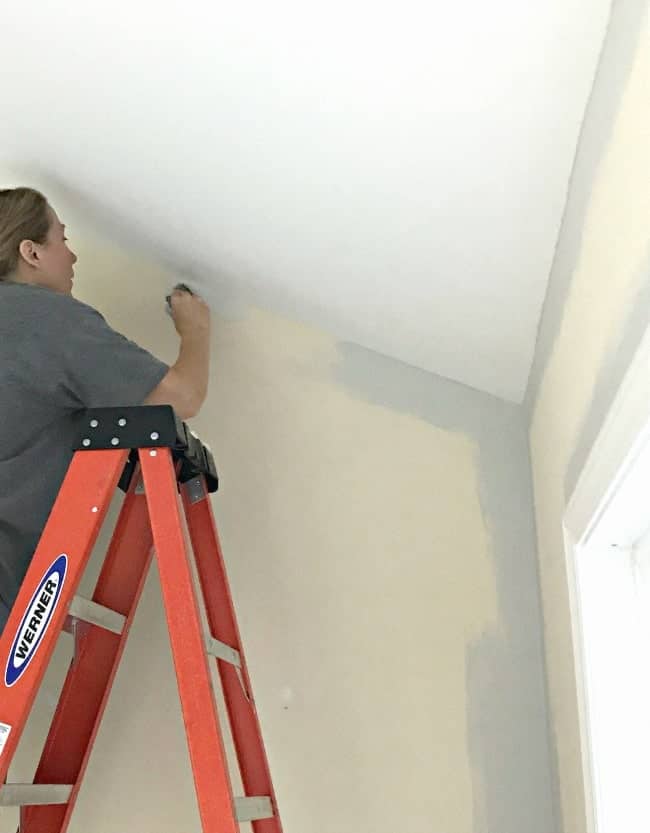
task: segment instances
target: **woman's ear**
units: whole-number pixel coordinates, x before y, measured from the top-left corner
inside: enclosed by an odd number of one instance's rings
[[[22,259],[26,261],[28,265],[35,267],[39,265],[39,256],[36,245],[30,240],[23,240],[19,246],[19,253]]]

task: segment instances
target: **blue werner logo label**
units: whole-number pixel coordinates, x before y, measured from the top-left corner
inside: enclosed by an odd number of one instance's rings
[[[66,554],[61,554],[53,563],[45,574],[33,596],[17,631],[7,664],[4,683],[8,687],[13,686],[26,670],[36,653],[57,606],[66,575],[68,560]]]

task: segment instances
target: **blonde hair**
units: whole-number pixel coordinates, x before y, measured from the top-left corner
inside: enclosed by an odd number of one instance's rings
[[[47,200],[39,191],[29,188],[0,189],[0,281],[5,280],[16,271],[20,259],[19,246],[25,239],[41,244],[45,243],[50,225]]]

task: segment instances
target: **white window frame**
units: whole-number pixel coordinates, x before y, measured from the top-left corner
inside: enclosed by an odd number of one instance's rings
[[[621,499],[626,483],[643,468],[650,476],[650,328],[648,328],[626,374],[566,507],[563,526],[578,701],[587,826],[589,833],[598,833],[595,802],[594,773],[588,717],[584,649],[576,574],[576,557],[579,550],[593,540],[597,529],[599,535],[611,516],[616,516],[619,522],[621,510],[639,513],[639,506],[624,509],[627,502]],[[625,518],[626,525],[639,524],[639,518]]]

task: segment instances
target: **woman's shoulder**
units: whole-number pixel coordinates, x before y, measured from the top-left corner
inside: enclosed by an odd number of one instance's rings
[[[80,331],[93,330],[107,326],[103,315],[90,305],[76,298],[42,287],[5,281],[0,281],[0,332],[6,333],[15,332],[21,339],[39,334],[39,341],[46,340],[52,335],[58,338],[62,333]]]
[[[0,280],[0,300],[4,305],[8,304],[21,307],[38,308],[63,312],[68,311],[72,314],[81,312],[89,314],[101,315],[95,308],[71,295],[64,294],[45,287],[5,280]]]

